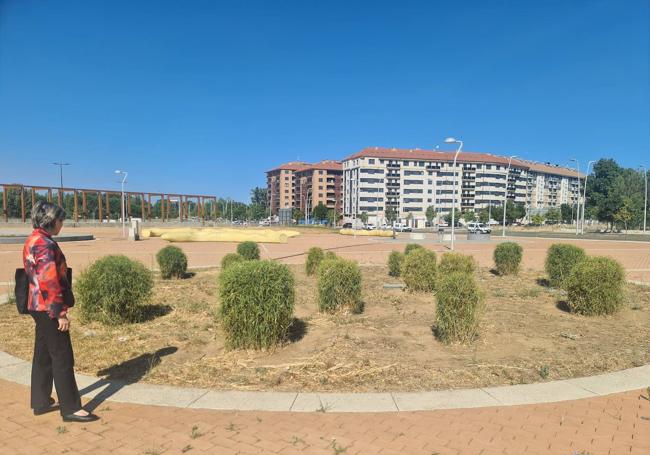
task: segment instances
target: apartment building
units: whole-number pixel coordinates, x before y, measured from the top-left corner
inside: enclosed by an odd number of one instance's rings
[[[267,200],[270,206],[272,215],[278,215],[280,208],[291,208],[295,207],[294,183],[295,185],[294,175],[296,171],[308,165],[308,163],[296,161],[287,163],[266,172],[267,176]]]
[[[267,172],[267,187],[268,199],[271,205],[271,213],[276,216],[281,208],[298,208],[303,212],[310,211],[321,203],[329,209],[333,209],[338,213],[342,212],[342,187],[343,173],[341,161],[324,160],[317,163],[311,164],[300,162],[292,162],[284,164]]]
[[[565,168],[483,153],[462,152],[458,157],[455,169],[453,165],[454,152],[429,151],[420,149],[394,149],[374,147],[365,149],[343,160],[343,214],[346,219],[352,219],[364,212],[368,214],[370,222],[382,224],[386,219],[386,210],[393,209],[400,220],[405,221],[411,214],[414,225],[420,227],[425,225],[427,207],[433,206],[438,216],[450,213],[453,203],[454,188],[456,192],[456,208],[462,210],[479,210],[502,204],[505,198],[542,212],[552,207],[559,207],[562,203],[575,204],[579,197],[579,181],[577,172]]]

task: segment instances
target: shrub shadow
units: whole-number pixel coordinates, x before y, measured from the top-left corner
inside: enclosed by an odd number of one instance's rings
[[[536,282],[539,286],[547,288],[550,288],[550,283],[548,279],[540,277],[536,279]]]
[[[172,307],[168,305],[154,304],[143,306],[141,313],[139,317],[138,322],[147,322],[168,314],[172,311]]]
[[[567,313],[571,313],[571,309],[567,302],[563,300],[557,301],[556,308],[562,311]]]
[[[103,387],[104,388],[83,407],[91,413],[100,404],[127,385],[139,382],[147,373],[160,364],[162,357],[175,353],[179,349],[174,346],[169,346],[158,350],[152,353],[148,353],[142,354],[134,358],[99,371],[97,373],[98,376],[105,376],[94,383],[80,390],[81,395],[87,394]]]
[[[300,341],[307,334],[308,330],[308,324],[304,321],[297,318],[293,318],[292,322],[289,328],[289,332],[288,337],[289,341],[293,343]]]
[[[489,273],[490,273],[495,276],[501,276],[497,270],[493,268],[492,267],[489,271]]]
[[[182,275],[182,279],[186,279],[193,278],[196,274],[196,272],[185,272],[183,276]]]

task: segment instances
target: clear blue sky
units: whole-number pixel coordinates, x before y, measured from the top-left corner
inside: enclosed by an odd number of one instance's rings
[[[129,189],[210,194],[246,199],[251,186],[265,186],[265,170],[288,160],[341,159],[367,146],[432,148],[450,134],[465,140],[466,150],[515,155],[525,158],[566,164],[570,156],[585,161],[610,156],[627,166],[650,165],[650,4],[649,0],[437,1],[288,1],[0,0],[0,182],[58,185],[58,169],[49,163],[60,159],[74,164],[65,169],[65,186],[117,188],[114,168],[129,170]]]

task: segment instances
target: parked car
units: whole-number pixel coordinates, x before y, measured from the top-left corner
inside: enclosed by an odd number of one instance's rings
[[[351,222],[347,222],[342,225],[343,230],[344,229],[352,229],[352,224]]]
[[[376,227],[373,223],[369,223],[365,225],[364,224],[364,229],[367,230],[375,230],[376,228]]]
[[[470,233],[481,233],[486,234],[491,233],[491,228],[488,226],[482,223],[476,222],[471,222],[467,224],[467,228]]]
[[[268,220],[261,220],[259,223],[260,226],[270,226],[271,224],[272,223]]]
[[[396,232],[412,232],[412,228],[410,226],[400,223],[395,223],[393,227]]]

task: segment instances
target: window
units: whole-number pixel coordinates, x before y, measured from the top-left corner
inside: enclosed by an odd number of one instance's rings
[[[375,164],[375,159],[370,159],[368,160],[369,164]]]
[[[430,186],[433,182],[432,180],[428,180],[427,182]]]
[[[403,161],[403,165],[406,166],[410,165],[409,164],[409,161]]]
[[[319,178],[318,181],[319,182],[323,182],[323,178]]]
[[[319,186],[318,188],[319,190],[323,190],[323,186]]]

